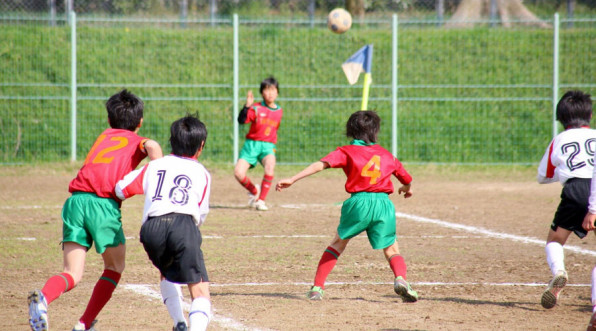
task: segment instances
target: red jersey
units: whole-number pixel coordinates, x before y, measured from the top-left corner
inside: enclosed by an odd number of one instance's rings
[[[69,188],[69,192],[86,192],[95,193],[98,197],[111,198],[120,201],[115,194],[114,190],[117,182],[130,172],[135,169],[138,165],[147,155],[143,144],[149,139],[139,136],[131,131],[123,129],[114,129],[110,128],[105,130],[96,140],[93,146],[89,152],[82,167],[75,178],[70,183]]]
[[[277,142],[277,133],[283,114],[283,110],[278,104],[276,109],[272,109],[261,103],[255,103],[249,108],[245,122],[246,123],[252,122],[250,129],[246,136],[247,139],[275,143]]]
[[[394,188],[391,179],[391,175],[395,176],[402,184],[407,185],[412,181],[412,178],[402,165],[400,161],[384,148],[376,144],[367,145],[363,140],[354,140],[350,145],[339,147],[320,160],[327,163],[333,168],[342,168],[347,177],[345,188],[346,192],[350,193],[365,192],[382,192],[390,194],[394,192]]]

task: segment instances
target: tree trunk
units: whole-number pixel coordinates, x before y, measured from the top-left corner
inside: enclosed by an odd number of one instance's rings
[[[364,0],[346,0],[345,3],[346,10],[354,17],[357,17],[363,20],[365,11],[364,8]]]
[[[541,20],[522,4],[522,0],[462,0],[454,13],[445,26],[450,28],[467,27],[471,27],[490,12],[491,5],[491,1],[495,1],[498,14],[504,27],[512,27],[512,20],[519,21],[520,24],[543,27],[548,27],[549,25]]]

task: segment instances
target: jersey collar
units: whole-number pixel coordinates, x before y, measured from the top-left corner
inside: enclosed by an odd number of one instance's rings
[[[350,145],[364,146],[368,146],[375,145],[375,143],[366,143],[365,141],[357,139],[355,139],[350,142]]]

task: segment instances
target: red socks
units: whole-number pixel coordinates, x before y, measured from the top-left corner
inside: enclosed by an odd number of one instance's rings
[[[62,294],[69,291],[73,289],[75,285],[73,279],[71,275],[67,273],[60,273],[49,278],[41,290],[46,300],[48,305]]]
[[[261,186],[261,190],[259,198],[259,200],[265,200],[272,183],[274,176],[264,175]]]
[[[242,186],[252,194],[255,195],[257,194],[257,190],[253,183],[251,182],[249,178],[245,176],[245,177],[243,180],[239,181]]]
[[[105,269],[102,275],[96,284],[92,293],[90,300],[84,313],[80,320],[80,322],[84,323],[86,329],[91,327],[91,324],[105,305],[108,302],[120,279],[121,274],[111,270]]]
[[[324,290],[324,284],[328,275],[332,270],[335,266],[340,255],[341,254],[330,246],[324,251],[324,252],[320,260],[316,273],[314,282],[314,286],[320,287]]]
[[[394,273],[395,277],[401,276],[406,280],[407,267],[404,258],[400,255],[397,255],[397,254],[390,257],[389,260],[390,267]]]

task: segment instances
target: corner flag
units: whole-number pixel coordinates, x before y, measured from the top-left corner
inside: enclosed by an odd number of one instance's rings
[[[362,110],[365,110],[367,107],[369,86],[371,82],[372,56],[373,54],[373,45],[369,44],[364,46],[355,53],[347,60],[342,64],[342,68],[350,84],[351,85],[355,84],[358,80],[360,73],[364,72],[365,74],[362,103]]]

